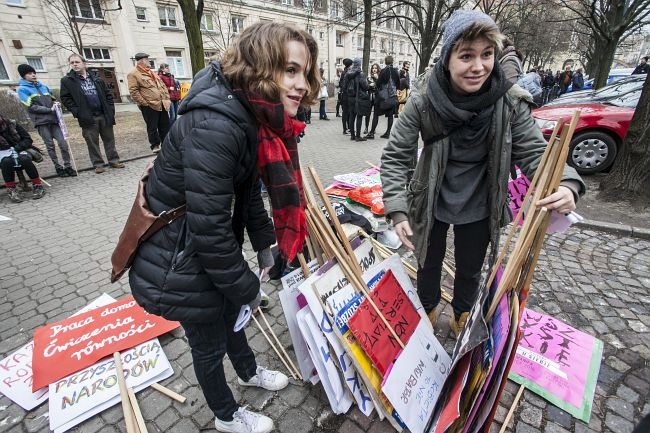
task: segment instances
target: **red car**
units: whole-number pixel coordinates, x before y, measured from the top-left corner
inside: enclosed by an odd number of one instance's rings
[[[576,110],[581,110],[580,119],[570,146],[568,161],[580,174],[593,174],[609,168],[614,162],[617,152],[625,137],[641,93],[642,87],[629,92],[607,99],[601,99],[596,103],[592,101],[562,105],[554,105],[533,110],[533,116],[544,135],[548,140],[559,118],[570,120]]]

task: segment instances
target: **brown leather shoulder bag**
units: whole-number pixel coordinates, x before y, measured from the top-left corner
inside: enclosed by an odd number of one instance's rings
[[[163,211],[159,215],[155,215],[149,208],[146,198],[145,190],[147,181],[153,166],[153,162],[150,162],[145,169],[139,182],[136,196],[132,207],[124,227],[111,258],[112,267],[111,278],[112,283],[116,282],[131,266],[138,248],[143,243],[164,226],[172,222],[185,214],[186,206],[182,205],[167,211]]]

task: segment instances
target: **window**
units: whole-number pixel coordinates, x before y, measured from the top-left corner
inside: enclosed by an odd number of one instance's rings
[[[376,45],[375,40],[374,38],[371,38],[370,45],[370,49],[372,50],[376,50],[375,45]]]
[[[208,13],[207,14],[203,14],[201,21],[201,30],[212,31],[210,32],[215,31],[213,14]]]
[[[392,54],[394,53],[394,49],[395,45],[394,41],[391,40],[389,44],[390,48],[390,53]]]
[[[172,7],[166,7],[160,6],[158,7],[160,22],[161,27],[177,27],[177,22],[175,14],[176,9]]]
[[[324,32],[320,31],[322,32],[319,32],[319,39],[322,40],[324,39]]]
[[[0,81],[4,80],[8,80],[10,79],[8,73],[4,64],[4,61],[0,55]]]
[[[6,4],[10,6],[24,6],[24,4],[23,0],[5,0],[5,4]],[[1,77],[0,79],[2,79]]]
[[[45,68],[42,59],[42,57],[26,57],[27,63],[31,66],[38,72],[45,72]]]
[[[332,1],[331,3],[330,10],[330,16],[332,17],[336,17],[336,18],[340,17],[340,6],[336,1]]]
[[[400,41],[399,48],[399,54],[404,54],[404,42],[402,41]]]
[[[291,6],[292,4],[292,0],[281,0],[281,4],[284,5]]]
[[[147,20],[146,13],[146,8],[142,7],[135,7],[137,21],[145,21]]]
[[[93,61],[99,61],[106,60],[110,62],[111,58],[109,49],[105,48],[84,48],[84,56],[86,60]]]
[[[361,36],[357,36],[357,45],[358,49],[362,50],[363,48],[363,37]]]
[[[232,32],[233,34],[237,34],[243,31],[244,27],[244,17],[240,16],[232,16],[231,19],[231,24]]]
[[[339,32],[337,32],[336,35],[336,46],[342,47],[343,45],[343,34]]]
[[[100,4],[100,0],[68,0],[68,4],[72,13],[76,17],[91,19],[103,19],[103,13]]]
[[[393,27],[393,18],[388,18],[390,19],[386,20],[386,26],[388,29],[392,29]]]
[[[306,10],[310,11],[313,10],[314,4],[313,5],[313,0],[303,0],[303,6]]]
[[[182,51],[166,51],[167,62],[169,65],[170,73],[176,77],[185,77],[185,72],[184,63],[182,55]]]
[[[381,39],[380,42],[380,52],[385,52],[386,50],[386,39]]]

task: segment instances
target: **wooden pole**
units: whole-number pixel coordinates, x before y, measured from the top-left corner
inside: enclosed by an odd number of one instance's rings
[[[285,367],[292,377],[292,378],[296,379],[297,378],[294,373],[291,369],[278,350],[275,346],[273,342],[264,330],[263,328],[253,314],[251,314],[251,318],[253,319],[257,326],[259,330],[260,330],[284,365]]]
[[[153,383],[151,386],[152,388],[173,399],[174,400],[178,401],[180,403],[185,403],[186,399],[185,397],[175,392],[170,389],[163,386],[158,383]]]
[[[148,433],[148,431],[140,409],[137,400],[134,390],[130,387],[128,387],[127,390],[130,402],[133,408],[137,427],[140,433]]]
[[[309,277],[310,275],[310,271],[308,266],[302,253],[298,253],[297,256],[303,272],[305,279]]]
[[[526,387],[522,384],[519,389],[508,412],[506,417],[499,431],[499,433],[504,433],[510,420],[510,419],[514,413],[522,394],[525,388]]]
[[[295,365],[276,335],[271,326],[266,318],[264,313],[263,313],[262,309],[258,308],[258,311],[263,320],[278,346],[281,350],[284,356],[290,365],[293,370],[293,373],[302,381],[303,379],[298,369]],[[303,260],[304,263],[304,257]]]
[[[122,406],[127,432],[128,433],[137,433],[137,426],[134,417],[134,413],[130,401],[124,375],[120,352],[114,352],[114,358],[115,366],[119,387]]]

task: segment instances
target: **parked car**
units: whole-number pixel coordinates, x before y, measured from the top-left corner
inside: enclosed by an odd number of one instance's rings
[[[641,94],[642,88],[635,88],[625,93],[613,95],[607,98],[602,98],[597,101],[591,100],[582,103],[574,101],[573,103],[549,105],[533,110],[533,117],[547,139],[549,138],[559,118],[570,119],[576,110],[581,110],[581,115],[574,136],[570,145],[568,163],[576,169],[580,174],[592,174],[605,170],[611,166],[626,135],[637,104]]]
[[[614,69],[610,70],[606,84],[608,85],[613,83],[625,77],[629,77],[632,73],[634,69],[632,68],[624,68],[622,69]],[[593,88],[594,78],[586,79],[585,78],[583,90],[588,90]],[[571,83],[568,88],[566,93],[570,93],[574,90]]]
[[[565,94],[550,102],[544,106],[564,105],[570,103],[598,102],[612,97],[618,95],[624,94],[634,90],[642,89],[645,79],[645,75],[631,75],[617,80],[613,83],[596,90],[586,90],[573,92],[570,94]]]

